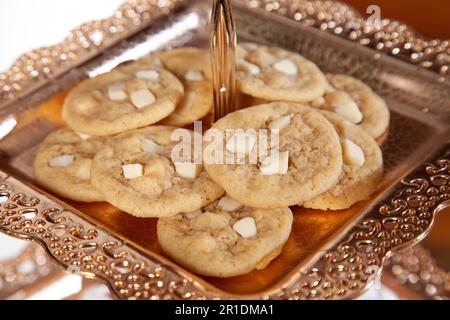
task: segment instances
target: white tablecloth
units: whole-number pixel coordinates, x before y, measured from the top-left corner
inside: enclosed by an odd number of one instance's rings
[[[68,33],[72,29],[84,22],[103,18],[111,15],[124,0],[9,0],[0,0],[0,72],[6,69],[23,53],[35,48],[51,45],[60,42]]]

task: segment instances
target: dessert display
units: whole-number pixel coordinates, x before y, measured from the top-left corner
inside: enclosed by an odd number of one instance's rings
[[[167,256],[194,273],[220,278],[236,276],[263,269],[281,253],[292,232],[293,212],[290,208],[297,206],[323,210],[341,210],[367,199],[375,192],[383,176],[383,156],[377,141],[389,128],[389,110],[383,100],[361,81],[344,75],[326,75],[312,62],[298,54],[280,48],[244,43],[238,47],[236,68],[238,94],[248,95],[254,103],[246,108],[230,113],[203,131],[188,130],[195,121],[205,118],[214,109],[209,52],[195,48],[180,48],[154,54],[118,67],[107,73],[83,81],[69,92],[63,104],[62,115],[68,127],[51,133],[42,143],[34,162],[35,179],[40,185],[59,196],[79,202],[106,202],[133,216],[141,218],[158,218],[157,237],[161,248]]]

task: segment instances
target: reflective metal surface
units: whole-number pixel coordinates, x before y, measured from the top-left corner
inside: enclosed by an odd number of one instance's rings
[[[66,69],[49,81],[40,83],[41,89],[22,99],[10,95],[0,112],[1,187],[0,194],[4,199],[0,216],[0,230],[17,237],[39,241],[59,264],[71,272],[104,281],[117,297],[125,299],[175,298],[184,299],[218,297],[222,298],[339,299],[356,297],[375,282],[381,272],[384,260],[395,251],[415,244],[429,232],[436,213],[449,204],[450,159],[448,151],[450,115],[450,87],[448,81],[435,73],[423,70],[347,41],[305,26],[293,20],[269,13],[267,9],[250,8],[235,1],[235,14],[239,39],[277,45],[301,53],[327,71],[347,73],[364,81],[387,100],[392,112],[392,120],[383,150],[385,158],[386,174],[377,194],[367,201],[341,212],[327,212],[294,208],[295,220],[292,235],[280,257],[274,260],[266,269],[235,278],[224,279],[202,278],[188,272],[165,257],[157,243],[154,220],[134,218],[105,203],[83,204],[56,198],[39,189],[34,183],[31,165],[37,146],[49,132],[63,125],[60,112],[64,92],[83,78],[107,71],[119,63],[161,49],[186,45],[208,47],[208,23],[210,15],[210,2],[193,1],[171,11],[170,16],[145,22],[146,28],[109,49],[102,46],[102,54],[94,57],[87,51],[79,57],[85,63],[67,64]],[[162,8],[150,10],[163,14]]]

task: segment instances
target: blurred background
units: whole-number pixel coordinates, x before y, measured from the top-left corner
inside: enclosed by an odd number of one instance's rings
[[[109,17],[124,0],[35,0],[0,0],[0,73],[5,70],[23,53],[35,48],[60,42],[69,31],[83,22]],[[83,280],[77,276],[67,274],[56,268],[36,243],[32,245],[0,234],[0,299],[10,298],[15,299],[111,299],[108,289],[104,286],[93,281]],[[419,32],[428,37],[450,39],[450,0],[345,0],[345,2],[353,6],[364,16],[368,16],[366,10],[369,5],[379,5],[382,17],[400,20],[412,26]],[[391,262],[382,284],[377,285],[362,298],[367,299],[390,299],[423,298],[428,296],[408,288],[417,285],[418,280],[413,271],[417,269],[420,261],[412,256],[413,252],[409,252],[409,262],[404,256],[396,262]],[[441,266],[444,270],[450,270],[450,211],[438,216],[437,223],[429,237],[423,243],[437,261],[437,265]],[[398,269],[406,263],[412,270]],[[425,261],[430,263],[430,258],[426,255]],[[428,294],[432,294],[433,289],[429,288]]]
[[[0,55],[0,72],[9,67],[20,54],[35,48],[54,44],[60,42],[68,33],[72,29],[84,22],[105,18],[112,15],[117,7],[124,1],[122,0],[39,0],[34,1],[28,0],[0,0],[0,42],[1,46]]]
[[[123,0],[66,0],[62,1],[54,0],[1,0],[0,5],[0,41],[1,45],[0,56],[0,72],[5,69],[22,53],[37,47],[49,45],[61,41],[69,31],[83,22],[103,18],[111,15]],[[378,5],[381,9],[381,16],[400,20],[412,26],[423,35],[433,38],[450,38],[450,0],[343,0],[354,7],[364,16],[369,5]]]
[[[367,0],[346,0],[342,1],[351,5],[364,15],[369,5],[378,5],[381,9],[382,18],[390,18],[402,21],[414,27],[414,29],[423,35],[432,38],[450,39],[450,29],[449,25],[450,17],[450,0]]]

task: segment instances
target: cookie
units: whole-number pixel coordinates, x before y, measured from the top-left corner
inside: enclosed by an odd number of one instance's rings
[[[314,63],[295,53],[274,47],[269,47],[247,43],[239,45],[237,52],[236,69],[236,84],[239,91],[252,96],[270,101],[282,101],[303,102],[313,100],[323,95],[325,91],[326,83],[325,77],[318,67]]]
[[[92,160],[96,153],[103,146],[103,142],[102,138],[90,137],[84,134],[78,134],[67,128],[62,128],[48,135],[41,145],[38,151],[33,163],[35,178],[38,183],[47,189],[62,197],[73,200],[83,202],[97,202],[105,200],[102,195],[90,182],[90,176]]]
[[[184,86],[185,93],[184,97],[177,106],[174,112],[160,122],[161,124],[182,127],[192,123],[205,117],[213,109],[213,96],[211,68],[211,61],[207,51],[195,48],[189,48],[176,49],[157,55],[161,61],[165,68],[177,76]]]
[[[218,138],[206,134],[204,140],[204,154],[205,168],[211,178],[225,189],[230,196],[247,206],[262,208],[275,208],[291,206],[307,201],[321,194],[329,189],[337,182],[342,170],[342,153],[338,135],[332,124],[313,108],[295,103],[276,102],[269,104],[256,106],[234,112],[217,121],[212,127],[217,130],[223,135]],[[245,164],[241,161],[228,164],[221,162],[210,149],[221,142],[226,150],[222,154],[235,156],[241,160],[245,154]],[[279,146],[273,145],[272,140],[264,147],[264,137],[260,138],[259,129],[267,129],[268,136],[274,135],[279,129]],[[258,136],[252,138],[239,133],[240,128],[244,131],[251,129],[257,130]],[[227,129],[238,129],[235,134],[224,134]],[[249,140],[244,143],[245,138]]]
[[[104,136],[111,135],[153,124],[161,120],[171,114],[183,96],[183,86],[173,74],[159,66],[141,61],[137,61],[119,67],[109,72],[82,82],[69,93],[64,102],[62,113],[64,119],[73,130],[93,135]]]
[[[180,212],[195,211],[213,201],[223,194],[223,189],[211,180],[203,170],[201,165],[173,163],[171,157],[173,148],[178,146],[178,142],[170,140],[175,128],[166,126],[153,126],[121,134],[110,139],[106,144],[97,154],[93,161],[91,182],[101,191],[106,201],[118,208],[136,217],[165,217],[174,215]],[[194,133],[185,129],[177,129],[187,135],[190,140]]]
[[[358,79],[346,75],[336,74],[326,74],[328,82],[327,91],[323,97],[312,102],[312,105],[322,109],[335,112],[346,119],[359,126],[370,134],[373,138],[382,140],[382,136],[386,133],[389,127],[390,117],[390,113],[385,101],[368,86]]]
[[[375,192],[383,176],[383,159],[381,150],[375,140],[364,130],[341,117],[331,112],[323,111],[322,113],[335,127],[340,137],[343,153],[344,162],[342,175],[336,185],[323,194],[311,200],[304,202],[303,206],[307,208],[326,210],[339,210],[348,208],[359,201],[367,199],[371,194]]]
[[[160,245],[164,252],[184,267],[198,274],[216,277],[230,277],[245,274],[255,270],[263,269],[275,258],[279,255],[291,232],[293,217],[290,208],[278,209],[257,209],[243,206],[228,197],[224,197],[200,211],[183,214],[168,218],[158,219],[157,234]]]

